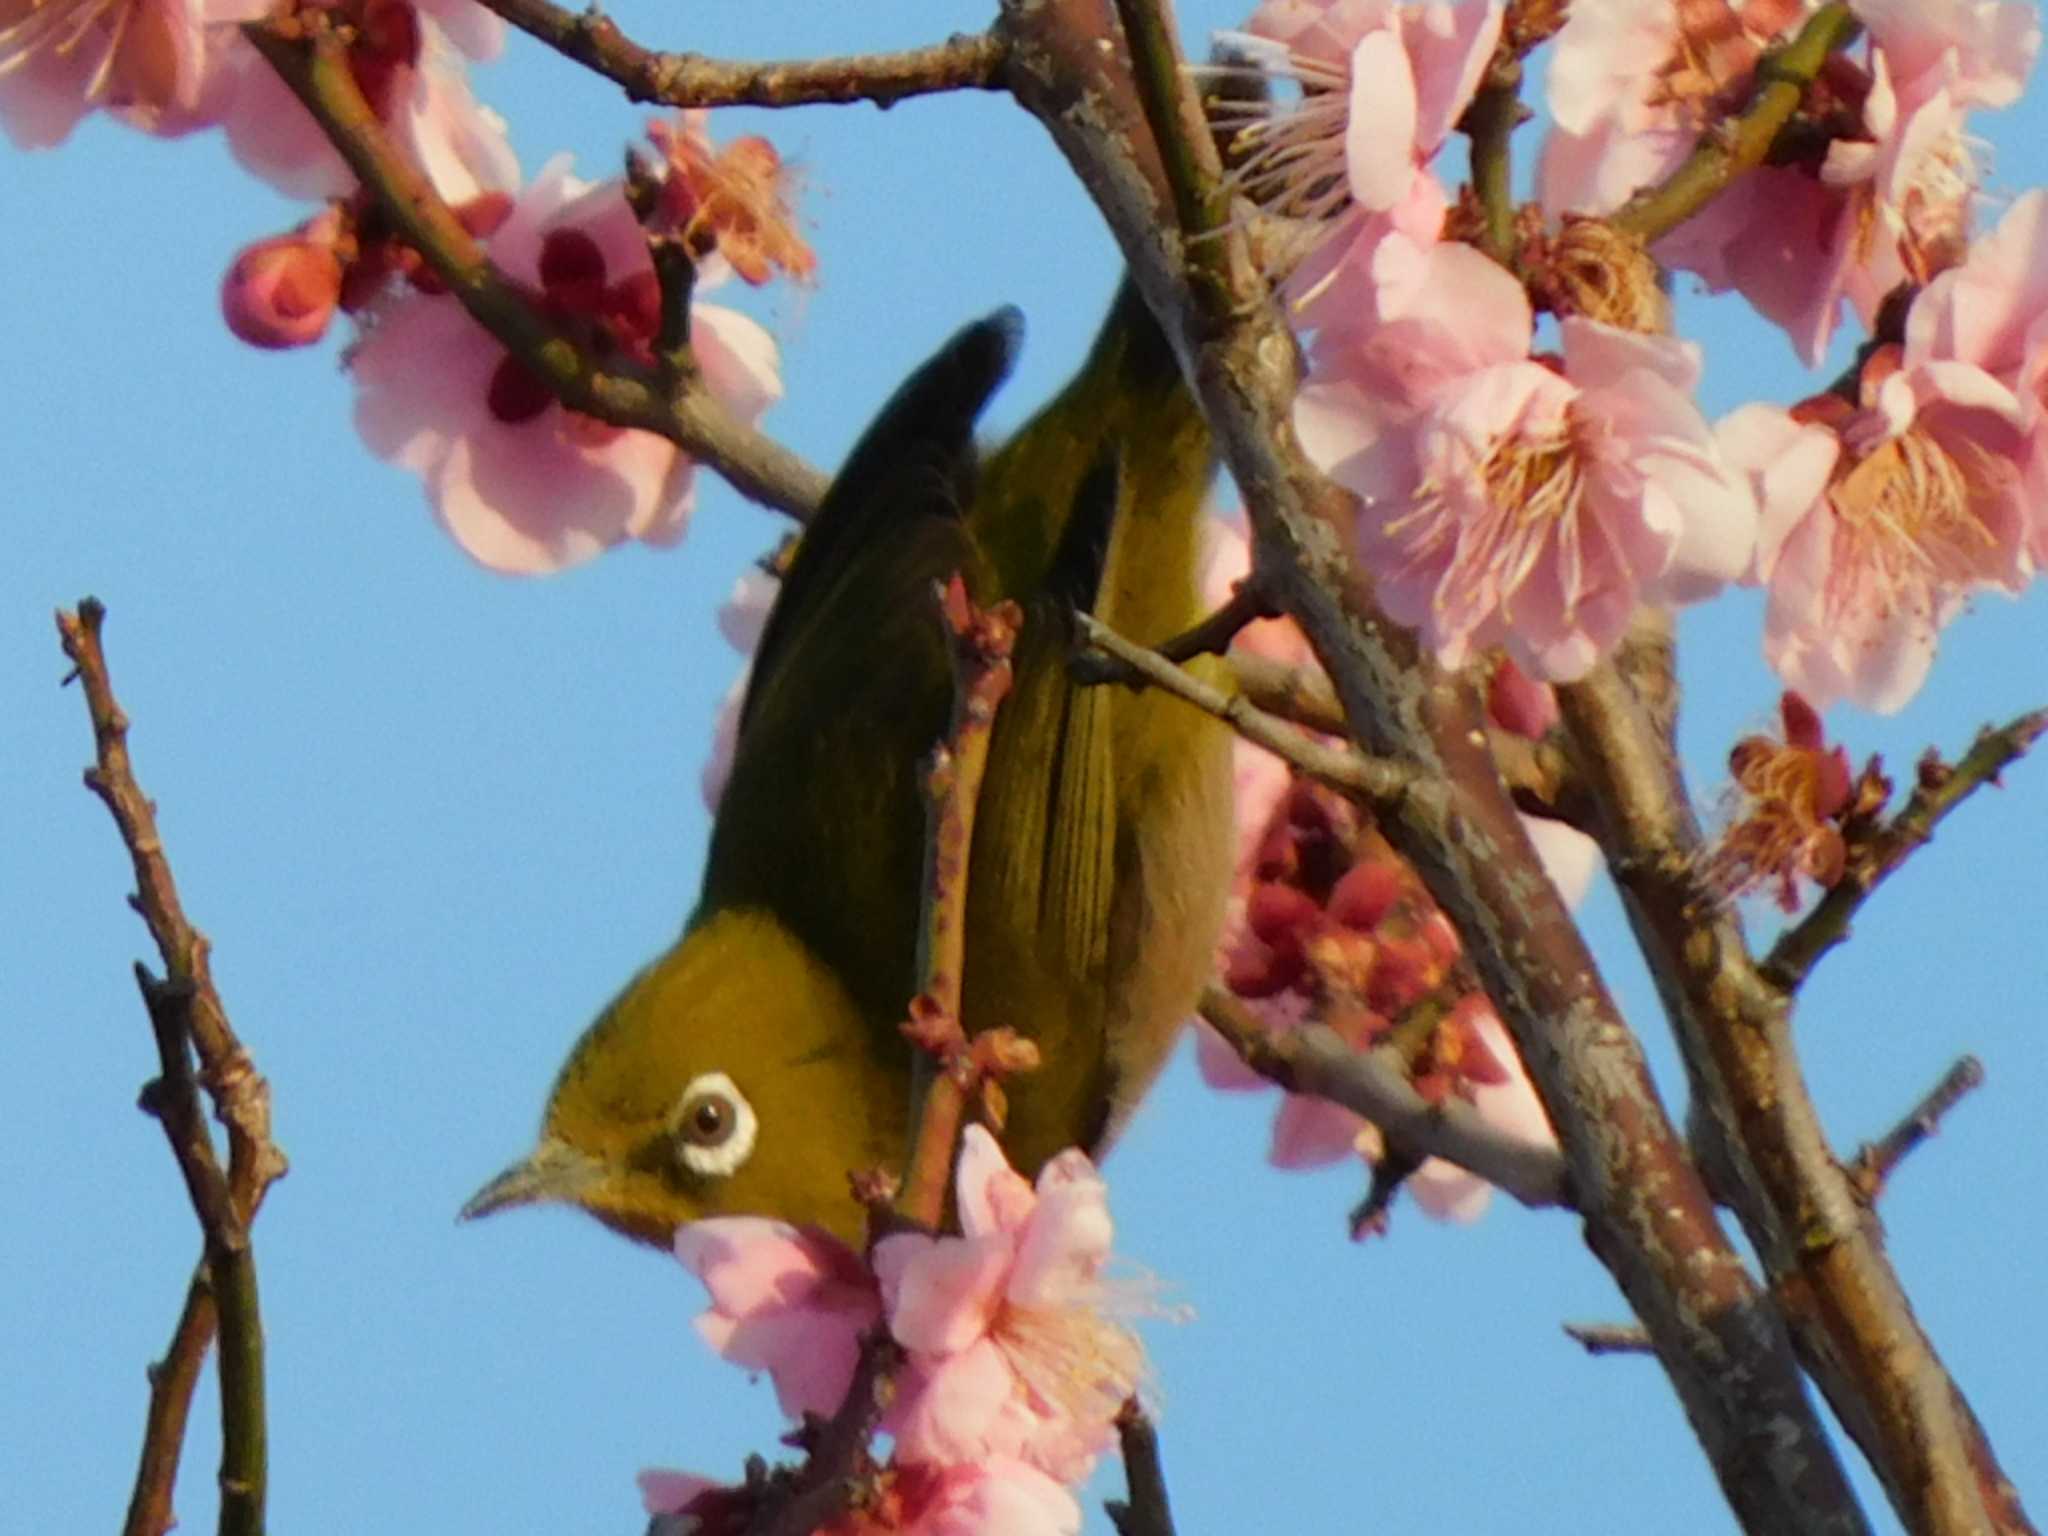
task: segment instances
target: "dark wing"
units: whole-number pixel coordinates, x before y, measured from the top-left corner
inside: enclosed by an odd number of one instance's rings
[[[908,1001],[924,843],[921,761],[947,725],[951,696],[949,665],[933,597],[934,584],[959,571],[985,597],[984,567],[961,520],[974,480],[973,423],[1014,360],[1022,325],[1016,311],[1006,309],[962,329],[898,389],[853,450],[801,541],[763,635],[743,711],[733,767],[715,823],[696,921],[720,909],[752,905],[772,909],[846,980],[864,1007],[899,1013]]]

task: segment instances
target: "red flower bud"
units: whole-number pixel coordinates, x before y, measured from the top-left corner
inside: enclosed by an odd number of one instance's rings
[[[1338,881],[1331,894],[1328,909],[1330,917],[1337,923],[1361,932],[1368,932],[1375,928],[1403,893],[1401,874],[1396,868],[1378,860],[1370,860],[1355,865]]]
[[[284,349],[308,345],[321,339],[339,303],[343,279],[341,265],[332,246],[296,232],[256,242],[240,252],[222,281],[221,300],[223,316],[230,330],[246,343],[263,348]]]
[[[1298,949],[1306,937],[1321,923],[1322,910],[1312,897],[1292,886],[1268,883],[1254,887],[1246,903],[1247,926],[1261,941],[1276,949]]]

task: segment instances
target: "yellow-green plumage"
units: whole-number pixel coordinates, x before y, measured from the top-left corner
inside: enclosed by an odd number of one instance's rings
[[[678,1223],[714,1214],[766,1214],[856,1236],[862,1219],[847,1190],[849,1170],[900,1163],[907,1130],[911,1056],[898,1030],[912,992],[925,837],[920,765],[949,718],[952,684],[932,584],[959,569],[979,603],[1015,598],[1025,610],[1012,691],[997,719],[970,866],[963,1012],[970,1032],[1005,1024],[1040,1042],[1044,1066],[1011,1084],[1006,1150],[1027,1173],[1069,1144],[1099,1150],[1159,1068],[1209,966],[1231,855],[1229,739],[1216,723],[1159,694],[1073,684],[1067,668],[1076,605],[1139,641],[1158,642],[1198,618],[1203,499],[1213,464],[1207,435],[1162,337],[1127,283],[1079,375],[1009,443],[977,461],[972,423],[1013,356],[1018,322],[1008,312],[965,329],[903,386],[854,450],[796,553],[760,647],[698,906],[677,945],[634,980],[577,1043],[551,1094],[539,1150],[479,1194],[471,1214],[536,1199],[570,1199],[634,1238],[665,1243]],[[752,1115],[752,1148],[733,1168],[734,1120]]]

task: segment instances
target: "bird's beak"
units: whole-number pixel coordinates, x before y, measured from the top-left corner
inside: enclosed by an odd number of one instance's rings
[[[509,1208],[543,1202],[573,1201],[600,1182],[604,1165],[563,1143],[547,1138],[527,1158],[511,1165],[476,1192],[458,1213],[458,1220],[467,1221]]]

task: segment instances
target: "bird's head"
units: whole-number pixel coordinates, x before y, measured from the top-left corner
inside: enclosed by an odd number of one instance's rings
[[[715,1215],[762,1215],[822,1228],[858,1245],[864,1218],[849,1189],[848,1174],[899,1159],[906,1132],[909,1074],[907,1047],[893,1024],[864,1018],[843,984],[770,913],[724,911],[693,929],[668,953],[637,976],[579,1040],[553,1087],[537,1147],[482,1188],[461,1211],[464,1220],[539,1201],[573,1203],[635,1240],[666,1247],[678,1225]]]

